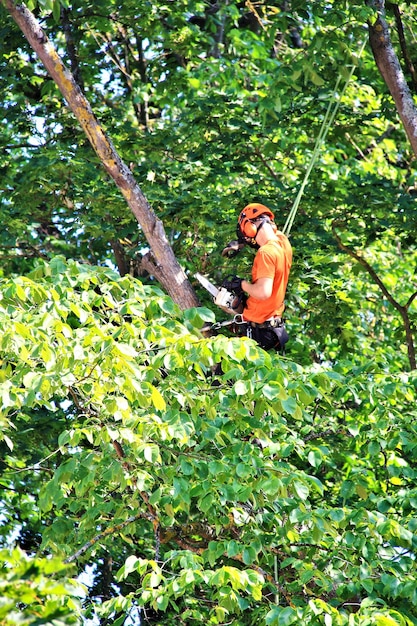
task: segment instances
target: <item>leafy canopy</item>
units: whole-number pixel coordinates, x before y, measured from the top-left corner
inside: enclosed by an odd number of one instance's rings
[[[329,100],[340,97],[339,111],[308,183],[293,232],[294,241],[304,247],[304,254],[335,244],[321,229],[322,218],[344,218],[355,231],[359,222],[368,241],[392,226],[398,234],[415,232],[415,176],[410,149],[397,119],[395,108],[377,71],[368,45],[366,23],[374,14],[365,2],[266,2],[248,9],[247,3],[177,2],[76,2],[69,4],[50,0],[32,4],[49,37],[79,81],[94,111],[163,223],[179,260],[190,273],[203,269],[216,278],[227,270],[217,257],[227,238],[233,237],[236,214],[248,201],[259,200],[272,207],[283,225],[308,164]],[[113,183],[107,178],[65,102],[2,7],[1,84],[5,97],[2,103],[1,166],[3,191],[0,210],[8,229],[0,234],[6,272],[24,273],[37,257],[49,258],[56,254],[103,264],[121,248],[124,258],[123,270],[137,275],[146,241]],[[406,3],[402,3],[404,34],[412,33],[414,18]],[[342,97],[341,92],[353,64],[356,70]],[[395,22],[392,18],[392,37],[397,42]]]
[[[0,285],[1,511],[2,564],[0,612],[2,623],[80,623],[89,617],[118,624],[130,619],[167,624],[318,624],[381,625],[416,624],[415,520],[416,380],[407,355],[404,320],[361,265],[338,249],[332,228],[336,222],[341,242],[367,259],[398,303],[408,307],[412,333],[415,329],[415,175],[412,158],[389,94],[377,72],[368,46],[359,55],[372,11],[365,3],[269,2],[249,12],[246,2],[126,2],[106,2],[42,3],[31,5],[66,63],[71,66],[94,109],[164,225],[179,260],[191,276],[198,269],[218,283],[225,274],[249,275],[251,253],[227,262],[219,255],[225,241],[233,237],[237,211],[249,200],[265,201],[283,223],[309,162],[330,99],[340,97],[339,110],[305,192],[291,236],[295,254],[286,311],[291,338],[286,358],[265,353],[249,340],[224,337],[204,338],[199,329],[214,318],[211,305],[182,313],[147,277],[140,281],[107,268],[119,253],[125,260],[119,267],[137,278],[146,241],[116,190],[106,177],[56,88],[0,6],[1,33],[1,221],[2,280]],[[407,39],[416,19],[408,3],[400,3]],[[83,571],[90,572],[88,590],[73,581]],[[342,96],[335,86],[343,85],[352,63],[356,69]],[[216,363],[222,363],[223,376],[211,375]]]
[[[168,625],[177,621],[244,624],[321,623],[355,624],[416,623],[415,564],[415,514],[416,384],[415,374],[388,373],[374,360],[358,356],[356,365],[341,360],[336,367],[313,365],[302,367],[291,360],[262,351],[249,338],[203,337],[198,329],[214,317],[208,309],[194,309],[181,313],[166,295],[129,277],[120,278],[114,271],[56,259],[49,264],[41,263],[28,276],[2,280],[1,289],[0,389],[3,448],[2,461],[3,510],[8,523],[3,528],[3,545],[10,543],[16,505],[21,502],[20,531],[26,530],[30,563],[35,552],[66,560],[66,570],[53,569],[53,578],[64,575],[63,587],[45,587],[54,607],[74,620],[78,612],[66,584],[88,564],[95,564],[96,579],[111,555],[115,579],[111,587],[101,586],[101,602],[90,593],[90,610],[121,624],[131,610]],[[50,604],[36,605],[29,594],[18,607],[28,624],[40,613],[46,621]],[[49,561],[32,561],[40,576],[51,576]],[[222,363],[223,375],[212,376],[212,365]],[[10,606],[11,586],[2,586]],[[56,599],[66,588],[65,603]],[[29,487],[33,496],[27,507]]]

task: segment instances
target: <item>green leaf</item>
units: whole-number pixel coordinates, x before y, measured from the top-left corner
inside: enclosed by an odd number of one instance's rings
[[[323,456],[320,450],[313,450],[309,452],[308,457],[308,462],[314,467],[320,467],[323,461]]]
[[[307,485],[299,481],[294,481],[294,488],[298,497],[303,500],[307,499],[309,495],[309,489]]]
[[[53,16],[56,23],[59,23],[60,18],[61,14],[61,4],[60,0],[54,0],[53,5]]]
[[[291,397],[289,397],[285,400],[281,400],[281,403],[284,410],[285,411],[290,414],[290,415],[295,416],[297,412],[298,406],[295,399]]]
[[[157,388],[153,386],[151,386],[151,397],[152,403],[157,410],[161,410],[162,411],[166,410],[166,402]]]
[[[161,462],[161,458],[159,448],[157,445],[153,444],[148,444],[150,445],[145,445],[143,446],[143,450],[144,458],[150,463],[159,463]]]
[[[250,384],[247,382],[242,380],[238,380],[234,385],[234,390],[237,396],[243,396],[250,392]]]
[[[279,606],[276,606],[268,612],[265,619],[265,623],[269,626],[288,626],[298,621],[297,613],[293,608],[289,607],[283,608]]]
[[[140,563],[140,559],[133,555],[130,555],[126,560],[124,564],[117,573],[117,580],[123,580],[127,578],[132,572],[136,571],[138,566]]]
[[[216,321],[214,313],[210,309],[203,307],[199,307],[195,308],[190,308],[185,310],[184,317],[185,321],[188,321],[191,325],[191,326],[199,329],[203,327],[206,323],[213,323]]]
[[[118,343],[115,343],[115,351],[124,357],[133,358],[137,356],[137,351],[131,346],[127,344],[120,343],[116,342]]]
[[[1,436],[2,438],[5,442],[9,449],[12,451],[14,446],[13,442],[7,435],[3,433]]]
[[[269,400],[274,400],[280,397],[280,395],[282,391],[282,386],[277,384],[272,383],[268,383],[264,385],[263,384],[262,391],[263,395]]]
[[[253,564],[256,560],[257,555],[255,550],[252,547],[248,546],[243,549],[242,553],[242,557],[243,561],[246,565],[250,565]]]

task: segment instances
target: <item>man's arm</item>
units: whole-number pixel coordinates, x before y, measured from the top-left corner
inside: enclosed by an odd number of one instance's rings
[[[243,290],[251,296],[257,299],[261,300],[265,300],[269,298],[272,294],[273,283],[273,279],[268,277],[260,278],[253,283],[243,280],[241,284]]]

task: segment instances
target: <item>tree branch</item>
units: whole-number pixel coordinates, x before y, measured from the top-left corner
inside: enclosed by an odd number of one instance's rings
[[[157,217],[133,176],[128,166],[123,162],[110,139],[106,134],[94,114],[91,107],[71,73],[65,65],[33,14],[24,4],[15,4],[14,0],[0,0],[21,30],[31,46],[58,87],[63,97],[74,114],[107,173],[113,180],[123,195],[134,216],[140,225],[152,251],[152,255],[155,260],[155,277],[175,302],[183,309],[199,306],[199,301],[183,269],[179,264],[167,239],[162,221]]]
[[[408,309],[413,300],[417,297],[416,293],[411,296],[404,307],[391,295],[385,285],[371,265],[359,254],[344,244],[336,230],[336,226],[341,223],[336,220],[331,225],[333,234],[340,249],[356,260],[361,265],[362,265],[374,281],[379,287],[387,299],[400,314],[402,318],[405,332],[408,356],[410,367],[413,370],[417,368],[416,356],[413,335],[410,320],[408,313]]]
[[[70,65],[72,73],[76,82],[84,93],[84,84],[77,52],[75,45],[73,34],[75,30],[74,24],[70,22],[69,15],[69,10],[61,6],[61,21],[66,43],[68,56],[70,60]]]
[[[369,22],[369,39],[374,58],[381,75],[385,82],[391,94],[414,153],[417,155],[417,110],[411,93],[406,81],[396,54],[392,44],[388,25],[385,19],[385,0],[367,0],[367,3],[376,10],[377,18],[374,23]]]
[[[395,126],[391,124],[380,136],[372,140],[368,146],[362,150],[356,143],[349,133],[345,133],[346,138],[352,143],[357,152],[356,159],[358,160],[365,159],[377,146],[380,143],[387,138],[396,130]]]
[[[416,300],[417,296],[417,292],[416,292],[414,293],[413,293],[407,301],[407,302],[405,306],[408,309],[411,305],[415,298]]]
[[[64,560],[64,563],[72,563],[88,550],[88,549],[94,545],[103,538],[116,533],[132,523],[140,519],[150,519],[150,514],[142,512],[137,514],[130,517],[125,521],[107,528],[102,532],[98,534],[93,538],[86,543],[75,553],[71,556]]]
[[[412,83],[413,89],[417,94],[417,74],[410,56],[408,50],[404,33],[403,22],[402,24],[401,13],[398,4],[394,3],[389,3],[389,5],[393,10],[395,18],[397,31],[398,33],[400,46],[406,67],[410,75]]]
[[[332,223],[332,231],[335,238],[340,249],[345,252],[363,266],[370,275],[374,281],[379,287],[387,299],[393,306],[393,307],[399,311],[403,308],[395,299],[388,290],[376,272],[368,262],[363,257],[353,250],[351,249],[342,242],[341,239],[336,230],[336,227],[338,224],[337,220]]]

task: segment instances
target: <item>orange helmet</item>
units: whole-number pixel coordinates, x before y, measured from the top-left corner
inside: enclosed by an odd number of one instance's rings
[[[252,222],[262,216],[269,218],[272,222],[274,219],[274,214],[269,208],[262,204],[258,203],[251,203],[244,207],[238,218],[238,234],[246,243],[253,244],[259,228]]]

